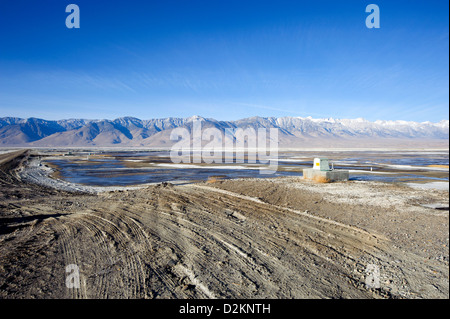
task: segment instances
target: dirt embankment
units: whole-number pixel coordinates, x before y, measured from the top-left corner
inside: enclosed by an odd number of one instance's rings
[[[443,200],[439,194],[427,197],[427,193],[385,184],[370,183],[365,186],[376,188],[378,202],[390,201],[388,206],[378,205],[371,194],[356,193],[363,183],[316,185],[293,179],[243,180],[175,186],[166,183],[137,190],[107,192],[96,195],[63,192],[23,182],[10,173],[17,166],[2,167],[0,214],[0,298],[325,298],[448,298],[448,211],[437,211],[418,205],[423,201]],[[66,266],[76,264],[80,273],[80,288],[68,288],[66,284]],[[369,267],[377,267],[379,287],[366,286]],[[16,154],[16,163],[26,160],[29,153]],[[419,227],[407,220],[408,216],[417,220]],[[404,233],[408,235],[405,240],[398,240]],[[411,195],[410,201],[401,199]]]

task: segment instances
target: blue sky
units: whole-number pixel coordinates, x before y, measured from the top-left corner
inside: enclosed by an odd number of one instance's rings
[[[195,114],[222,120],[231,120],[254,116],[300,116],[394,120],[430,121],[435,122],[449,118],[449,5],[447,1],[359,1],[264,1],[166,0],[162,1],[42,0],[38,1],[2,0],[0,4],[0,116],[37,117],[48,119],[77,118],[102,118],[112,119],[123,116],[133,116],[143,119],[169,117],[187,117]],[[366,5],[376,3],[380,9],[381,29],[368,29],[365,24]],[[80,9],[80,29],[69,29],[65,27],[66,5],[76,3]]]

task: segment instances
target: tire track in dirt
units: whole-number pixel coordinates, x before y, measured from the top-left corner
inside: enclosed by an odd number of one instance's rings
[[[295,241],[314,255],[320,256],[336,267],[336,272],[348,277],[351,283],[356,287],[364,286],[364,274],[368,265],[376,265],[381,271],[381,279],[384,283],[383,287],[388,287],[389,291],[381,290],[381,295],[389,295],[393,293],[403,297],[410,296],[417,296],[425,291],[429,295],[437,295],[448,291],[448,287],[442,286],[442,281],[437,281],[430,275],[427,282],[434,282],[423,287],[416,283],[414,279],[410,280],[406,278],[414,278],[418,272],[423,273],[441,274],[439,279],[447,273],[434,261],[424,262],[423,258],[399,249],[385,237],[379,234],[374,234],[362,229],[312,215],[307,212],[296,210],[289,207],[275,205],[267,203],[266,204],[275,208],[271,215],[284,215],[284,224],[289,226],[282,231],[289,231],[289,242]],[[259,199],[237,193],[237,198],[250,200],[259,205],[264,202]],[[235,196],[235,192],[219,190],[220,194]],[[258,214],[265,211],[261,206],[257,206]],[[204,188],[204,185],[191,185],[196,188]],[[300,218],[292,218],[292,213],[302,217]],[[207,186],[208,191],[212,188]]]
[[[76,246],[74,245],[72,228],[68,224],[61,221],[55,220],[52,226],[56,233],[58,237],[61,246],[63,257],[64,255],[65,266],[72,265],[80,265],[81,259],[81,255],[78,250]],[[71,299],[80,299],[87,298],[86,288],[86,284],[85,279],[82,272],[80,272],[80,279],[79,277],[80,288],[71,288],[67,287],[69,294]]]
[[[112,250],[114,241],[110,239],[108,241],[108,234],[105,229],[99,227],[96,223],[89,219],[90,213],[84,213],[84,212],[75,215],[72,220],[73,226],[78,228],[83,235],[83,240],[90,240],[84,246],[92,245],[90,251],[94,255],[90,257],[96,262],[92,266],[87,258],[83,261],[82,268],[86,268],[91,267],[92,269],[88,278],[89,279],[90,295],[107,298],[109,297],[110,287],[123,287],[123,282],[121,278],[116,276],[112,276],[106,277],[116,265],[115,256],[116,252]]]
[[[380,239],[362,230],[346,225],[323,219],[304,213],[297,214],[299,212],[293,210],[268,204],[256,199],[226,191],[219,190],[218,193],[228,196],[236,203],[238,198],[243,200],[239,202],[239,207],[241,212],[246,210],[242,204],[250,202],[258,202],[258,206],[251,205],[247,208],[251,211],[257,211],[260,218],[265,218],[267,214],[273,217],[268,219],[272,223],[280,224],[280,218],[287,218],[284,223],[293,226],[288,228],[289,234],[289,239],[283,243],[282,241],[278,246],[289,243],[302,248],[309,252],[309,256],[315,256],[319,257],[328,263],[331,263],[342,268],[342,261],[352,263],[356,260],[350,253],[358,252],[359,254],[372,255],[372,251],[376,251],[379,249],[373,245],[379,243]],[[330,233],[337,237],[344,237],[344,239],[337,240],[331,245],[329,239]],[[265,253],[260,247],[257,251],[264,256],[274,255]],[[258,262],[262,263],[269,261],[258,255]],[[297,217],[291,218],[289,213],[294,213],[303,217],[300,219]],[[253,241],[253,254],[258,242],[256,237]],[[352,267],[346,266],[348,271],[347,276],[351,276]],[[206,191],[214,191],[216,190],[206,186]],[[240,253],[248,255],[249,253],[243,251],[239,248]],[[242,247],[241,243],[237,242],[234,246]],[[196,185],[191,185],[196,188],[203,188]],[[226,237],[236,239],[234,235]],[[266,238],[271,237],[266,231]],[[274,267],[283,267],[283,265],[278,265]],[[274,234],[275,239],[279,233]],[[210,196],[202,196],[210,199]],[[313,264],[318,260],[312,260]],[[307,263],[312,262],[309,259]],[[295,230],[297,227],[300,231]]]
[[[326,296],[328,294],[315,287],[332,281],[332,274],[342,272],[344,268],[339,264],[343,257],[335,263],[329,260],[329,252],[320,250],[327,225],[311,221],[305,216],[300,216],[284,209],[262,202],[255,205],[254,201],[233,194],[189,187],[178,187],[174,189],[159,189],[156,194],[145,202],[139,197],[132,200],[120,201],[113,197],[103,201],[94,209],[76,211],[67,215],[46,220],[46,227],[57,236],[65,264],[75,263],[81,267],[81,288],[68,291],[67,298],[140,298],[161,296],[172,298],[182,298],[189,297],[204,298],[240,296],[246,298],[271,296],[290,297]],[[365,294],[363,290],[357,291],[352,295],[361,296]],[[324,271],[323,267],[330,268],[332,263],[335,271]],[[340,278],[333,289],[344,283]],[[348,234],[350,239],[356,234]]]
[[[278,249],[281,255],[286,249],[287,244],[298,249],[303,249],[305,256],[313,255],[318,257],[308,257],[298,266],[306,269],[309,262],[317,262],[316,258],[329,261],[329,257],[316,248],[324,249],[320,241],[312,241],[310,236],[290,230],[289,240],[283,238],[283,232],[277,231],[272,231],[262,228],[258,231],[259,237],[252,240],[252,236],[243,231],[241,220],[231,217],[224,212],[223,203],[228,202],[227,207],[232,210],[239,211],[247,224],[255,223],[253,217],[249,212],[257,211],[259,216],[270,216],[269,221],[273,224],[280,224],[280,217],[293,216],[293,220],[300,218],[282,208],[277,207],[261,202],[255,207],[253,201],[230,194],[219,194],[206,190],[191,192],[190,189],[181,187],[176,189],[163,189],[158,194],[158,200],[152,204],[153,209],[149,213],[157,220],[153,223],[153,229],[146,229],[150,234],[150,238],[167,243],[177,254],[185,256],[184,260],[179,262],[189,265],[197,264],[204,269],[214,269],[214,265],[204,260],[201,247],[214,247],[210,251],[215,251],[213,259],[219,260],[225,256],[238,264],[245,274],[255,282],[263,282],[267,275],[272,273],[279,274],[275,269],[279,268],[292,276],[296,274],[273,256],[273,248],[263,251],[269,240]],[[313,227],[308,225],[306,221],[298,225],[303,232],[307,231],[312,234],[323,233],[329,223],[320,226],[321,219]],[[168,286],[174,287],[174,281],[169,281]],[[202,272],[197,272],[197,276],[202,276]],[[149,226],[148,222],[143,221],[144,225]],[[174,202],[178,205],[168,205]],[[289,276],[284,275],[286,281]],[[310,216],[301,216],[305,219]],[[274,279],[280,280],[282,276]],[[349,236],[354,241],[354,236]]]
[[[190,214],[186,215],[195,215],[195,220],[191,219],[188,223],[192,225],[193,222],[201,222],[204,220],[213,221],[219,217],[220,223],[216,222],[212,226],[209,222],[206,229],[201,226],[202,232],[201,237],[204,242],[203,246],[212,246],[211,251],[215,251],[214,257],[218,260],[225,258],[237,259],[230,247],[231,244],[227,242],[228,245],[224,244],[224,240],[217,235],[223,232],[225,237],[229,238],[233,237],[228,233],[224,232],[224,228],[230,228],[239,231],[243,229],[235,228],[235,224],[225,218],[225,213],[223,216],[209,212],[209,210],[214,211],[214,201],[210,201],[210,205],[202,205],[202,200],[196,197],[193,197],[191,193],[187,194],[189,198],[189,202],[195,203],[194,207],[189,207]],[[240,267],[246,264],[244,272],[250,272],[247,268],[255,268],[254,264],[249,265],[248,260],[236,261]],[[170,198],[170,192],[168,191],[164,193],[164,197],[169,196],[168,201],[174,201],[174,198]],[[214,270],[214,265],[205,264],[202,268],[212,267]],[[243,242],[238,242],[232,247],[236,247],[235,245],[241,246]],[[195,261],[201,264],[204,263],[201,259]],[[255,280],[263,281],[264,278],[261,277]],[[195,245],[190,250],[194,251],[196,249]],[[164,214],[170,216],[169,212]],[[221,254],[221,258],[217,256]],[[242,258],[242,255],[237,257]]]
[[[118,221],[115,216],[99,216],[98,212],[84,213],[83,220],[87,223],[91,223],[91,226],[100,229],[105,232],[106,238],[108,238],[108,243],[104,246],[115,250],[111,265],[119,264],[115,267],[120,271],[121,276],[116,276],[123,287],[124,298],[136,298],[141,296],[145,296],[145,276],[142,272],[143,267],[139,256],[139,252],[134,249],[135,233],[137,228],[132,226],[134,223],[124,223],[125,217]],[[139,290],[143,288],[143,293]],[[108,253],[102,253],[102,256],[106,254]]]
[[[327,298],[448,297],[448,251],[435,250],[443,259],[435,260],[435,254],[426,260],[417,250],[429,247],[419,241],[430,236],[437,241],[433,247],[448,243],[448,221],[433,215],[425,218],[417,214],[412,217],[421,220],[418,227],[398,210],[387,212],[374,209],[366,213],[366,206],[334,204],[323,200],[322,193],[294,191],[290,180],[278,179],[274,182],[258,180],[232,181],[214,184],[181,185],[175,186],[165,183],[136,190],[123,190],[93,195],[67,193],[20,181],[11,171],[23,164],[24,154],[23,159],[11,157],[7,169],[0,172],[0,208],[3,233],[0,234],[0,296],[7,298],[203,298]],[[401,235],[389,221],[394,218],[411,224],[401,230],[417,230],[421,224],[432,229],[416,238],[418,249],[412,252],[378,234]],[[383,285],[381,289],[371,290],[364,285],[367,264],[379,265]],[[73,262],[80,267],[81,289],[68,289],[65,285],[65,266]],[[339,194],[355,187],[350,183],[343,186],[335,185]],[[380,195],[393,196],[392,189],[380,189]]]
[[[280,218],[282,217],[287,225],[292,226],[282,230],[282,232],[294,232],[299,236],[292,236],[297,239],[301,238],[305,232],[310,234],[307,238],[309,242],[315,243],[326,242],[335,246],[340,246],[348,248],[353,247],[358,253],[371,254],[379,250],[379,247],[383,245],[386,239],[369,233],[367,231],[351,226],[340,223],[286,207],[281,207],[263,202],[258,199],[233,193],[228,191],[219,190],[209,187],[205,188],[209,191],[215,191],[231,198],[240,198],[244,200],[240,202],[240,210],[249,201],[257,202],[259,206],[249,205],[246,207],[249,211],[253,210],[257,210],[258,214],[266,220],[269,220],[271,224],[282,225]],[[192,187],[201,188],[205,187],[197,185],[192,185]],[[288,213],[297,214],[300,218],[292,215]],[[329,241],[329,237],[333,237],[333,241]],[[310,238],[316,238],[313,242]],[[329,247],[336,249],[337,247]]]

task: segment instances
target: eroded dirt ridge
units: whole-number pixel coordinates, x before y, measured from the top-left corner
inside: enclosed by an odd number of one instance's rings
[[[331,204],[324,194],[311,189],[315,187],[295,179],[232,181],[175,186],[165,183],[141,189],[90,194],[63,192],[23,181],[16,172],[33,155],[28,150],[0,156],[0,298],[299,298],[448,298],[448,211],[436,212],[416,205],[413,217],[433,228],[432,244],[425,253],[413,230],[410,241],[392,241],[398,233],[393,229],[386,229],[364,215],[383,217],[387,208],[363,207],[358,204]],[[66,265],[78,265],[80,274],[80,288],[68,288],[66,284]],[[367,286],[367,265],[375,265],[379,271],[379,288]],[[434,194],[436,200],[445,198],[444,194]],[[293,182],[299,183],[298,190],[293,188]],[[398,213],[398,219],[407,217]]]

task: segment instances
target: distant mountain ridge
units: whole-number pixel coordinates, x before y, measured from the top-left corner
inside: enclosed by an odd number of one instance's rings
[[[364,119],[316,119],[309,117],[253,117],[232,121],[219,121],[215,119],[194,116],[187,118],[167,118],[143,120],[132,117],[123,117],[112,120],[67,119],[54,121],[35,118],[24,119],[15,117],[6,117],[0,118],[0,146],[5,147],[109,147],[113,146],[136,147],[170,147],[174,142],[169,139],[172,128],[185,127],[189,129],[195,119],[202,119],[202,128],[215,127],[222,130],[226,128],[279,128],[279,147],[372,147],[392,146],[396,145],[432,147],[448,145],[449,133],[449,120],[444,120],[436,123],[428,122],[388,121],[368,121]]]

